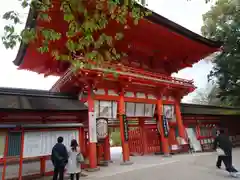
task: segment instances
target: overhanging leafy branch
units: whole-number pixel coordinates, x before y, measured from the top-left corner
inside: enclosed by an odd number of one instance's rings
[[[122,56],[126,56],[126,53],[120,50],[115,47],[116,43],[124,39],[124,32],[126,28],[130,28],[129,24],[137,25],[139,20],[151,14],[149,12],[144,10],[133,0],[122,1],[114,0],[31,0],[20,0],[22,7],[25,8],[29,7],[37,12],[36,21],[41,24],[51,23],[52,20],[51,15],[52,11],[56,11],[55,13],[63,14],[63,19],[68,26],[68,29],[66,33],[59,32],[53,28],[48,28],[43,25],[38,25],[35,27],[26,27],[19,35],[15,30],[15,25],[20,23],[19,15],[16,11],[11,11],[4,14],[3,18],[12,21],[14,25],[7,25],[4,29],[6,34],[2,38],[4,44],[6,48],[14,48],[18,42],[22,42],[26,44],[34,43],[38,45],[38,51],[41,53],[50,53],[56,60],[67,61],[72,65],[73,69],[86,68],[91,68],[94,66],[100,66],[106,63],[120,60]],[[50,44],[58,43],[63,38],[67,39],[65,45],[66,51],[59,51],[59,49],[52,49]],[[105,28],[111,28],[108,24],[113,21],[119,26],[113,32],[109,33],[105,32]],[[141,2],[145,4],[144,0]]]

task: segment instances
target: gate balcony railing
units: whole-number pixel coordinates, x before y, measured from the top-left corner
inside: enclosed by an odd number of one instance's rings
[[[193,85],[193,80],[188,80],[180,78],[173,77],[166,75],[158,73],[156,73],[140,69],[136,68],[128,67],[124,66],[122,67],[128,71],[126,72],[130,72],[132,73],[146,76],[154,78],[163,79],[161,80],[166,80],[180,84],[185,84],[194,86]]]
[[[102,68],[93,68],[93,69],[98,71],[112,73],[116,73],[123,76],[146,79],[152,81],[162,82],[172,84],[176,84],[185,86],[190,87],[194,87],[193,80],[189,80],[173,77],[166,75],[158,73],[155,73],[147,71],[140,69],[129,67],[124,66],[120,65],[122,66],[113,66],[112,69]]]
[[[193,80],[188,80],[180,78],[173,77],[166,75],[152,72],[141,69],[135,68],[130,67],[121,65],[122,66],[115,66],[117,65],[109,67],[103,68],[99,68],[97,67],[92,69],[86,70],[92,72],[96,71],[113,73],[115,72],[119,74],[120,75],[131,77],[140,78],[148,80],[162,82],[172,84],[176,84],[189,87],[195,87],[193,83]],[[58,91],[58,89],[70,79],[73,74],[72,70],[70,67],[64,74],[54,85],[51,90],[52,91]]]

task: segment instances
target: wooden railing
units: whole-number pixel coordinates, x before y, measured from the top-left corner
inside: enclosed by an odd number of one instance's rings
[[[93,70],[89,70],[89,72],[98,71],[104,73],[116,73],[121,76],[127,76],[130,78],[138,78],[153,81],[167,83],[172,84],[176,84],[194,88],[193,81],[194,80],[187,80],[179,78],[177,78],[162,74],[158,73],[153,73],[148,71],[144,71],[140,69],[122,66],[116,67],[111,66],[113,67],[109,69],[102,67],[104,68],[93,68]]]
[[[180,78],[173,77],[166,75],[158,73],[151,72],[136,68],[129,67],[121,65],[122,66],[113,65],[109,65],[111,66],[102,67],[98,67],[91,69],[85,69],[82,71],[87,71],[91,73],[98,72],[102,72],[102,73],[106,72],[111,73],[116,73],[120,75],[138,78],[148,79],[149,80],[163,82],[171,84],[176,84],[194,88],[193,80],[188,80]],[[60,86],[64,84],[70,79],[73,74],[73,73],[70,67],[64,74],[54,85],[51,90],[52,91],[59,91]]]
[[[186,84],[193,85],[193,80],[188,80],[180,78],[173,77],[166,75],[158,73],[148,71],[136,68],[125,66],[121,66],[121,68],[120,68],[116,66],[114,67],[113,68],[120,71],[123,69],[125,69],[125,71],[130,72],[136,74],[142,75],[150,77],[157,78],[164,80],[169,80],[167,81],[175,82],[179,84]]]

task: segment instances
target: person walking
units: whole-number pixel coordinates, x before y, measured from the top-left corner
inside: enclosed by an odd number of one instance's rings
[[[223,161],[224,159],[224,155],[218,155],[217,162],[216,163],[216,167],[219,169],[221,169],[222,162],[225,162],[224,163],[226,168],[226,166],[225,161]]]
[[[224,157],[224,155],[218,155],[217,162],[216,163],[216,167],[219,169],[221,169],[222,162],[224,162],[225,166],[226,167],[227,167],[225,163],[225,161],[223,161]],[[216,136],[217,138],[220,134],[219,130],[217,130],[216,132]],[[218,145],[217,144],[217,146],[218,146]]]
[[[228,136],[224,134],[224,130],[222,128],[219,132],[219,135],[215,138],[214,143],[214,149],[217,150],[217,148],[220,148],[223,152],[224,153],[221,158],[223,161],[226,167],[226,169],[230,174],[231,176],[236,177],[238,176],[238,171],[233,167],[232,162],[232,144]]]
[[[59,180],[63,180],[64,178],[64,171],[65,167],[68,162],[68,155],[67,150],[64,144],[63,143],[63,136],[62,138],[61,136],[57,138],[57,142],[52,149],[51,159],[54,167],[54,171],[53,180],[58,180],[58,176],[59,178]]]
[[[74,180],[74,177],[76,177],[76,180],[79,180],[81,171],[81,163],[80,161],[82,160],[79,160],[78,156],[82,156],[81,151],[80,153],[80,149],[76,140],[74,139],[71,141],[70,148],[68,151],[69,160],[67,166],[67,173],[70,174],[70,179],[73,180]]]

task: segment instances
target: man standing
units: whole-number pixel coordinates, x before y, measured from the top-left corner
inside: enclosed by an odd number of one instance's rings
[[[221,128],[220,133],[215,139],[214,143],[214,147],[215,151],[219,146],[220,149],[224,151],[225,156],[223,156],[221,157],[226,167],[226,169],[230,174],[231,176],[236,177],[237,177],[238,173],[238,171],[233,167],[232,162],[232,145],[231,141],[230,141],[228,136],[224,134],[224,130],[222,129]]]
[[[54,167],[54,171],[53,180],[57,180],[59,175],[59,180],[63,180],[64,178],[64,171],[65,167],[68,162],[68,155],[67,150],[64,144],[62,144],[63,142],[63,137],[58,137],[57,140],[57,142],[52,149],[51,159]]]

